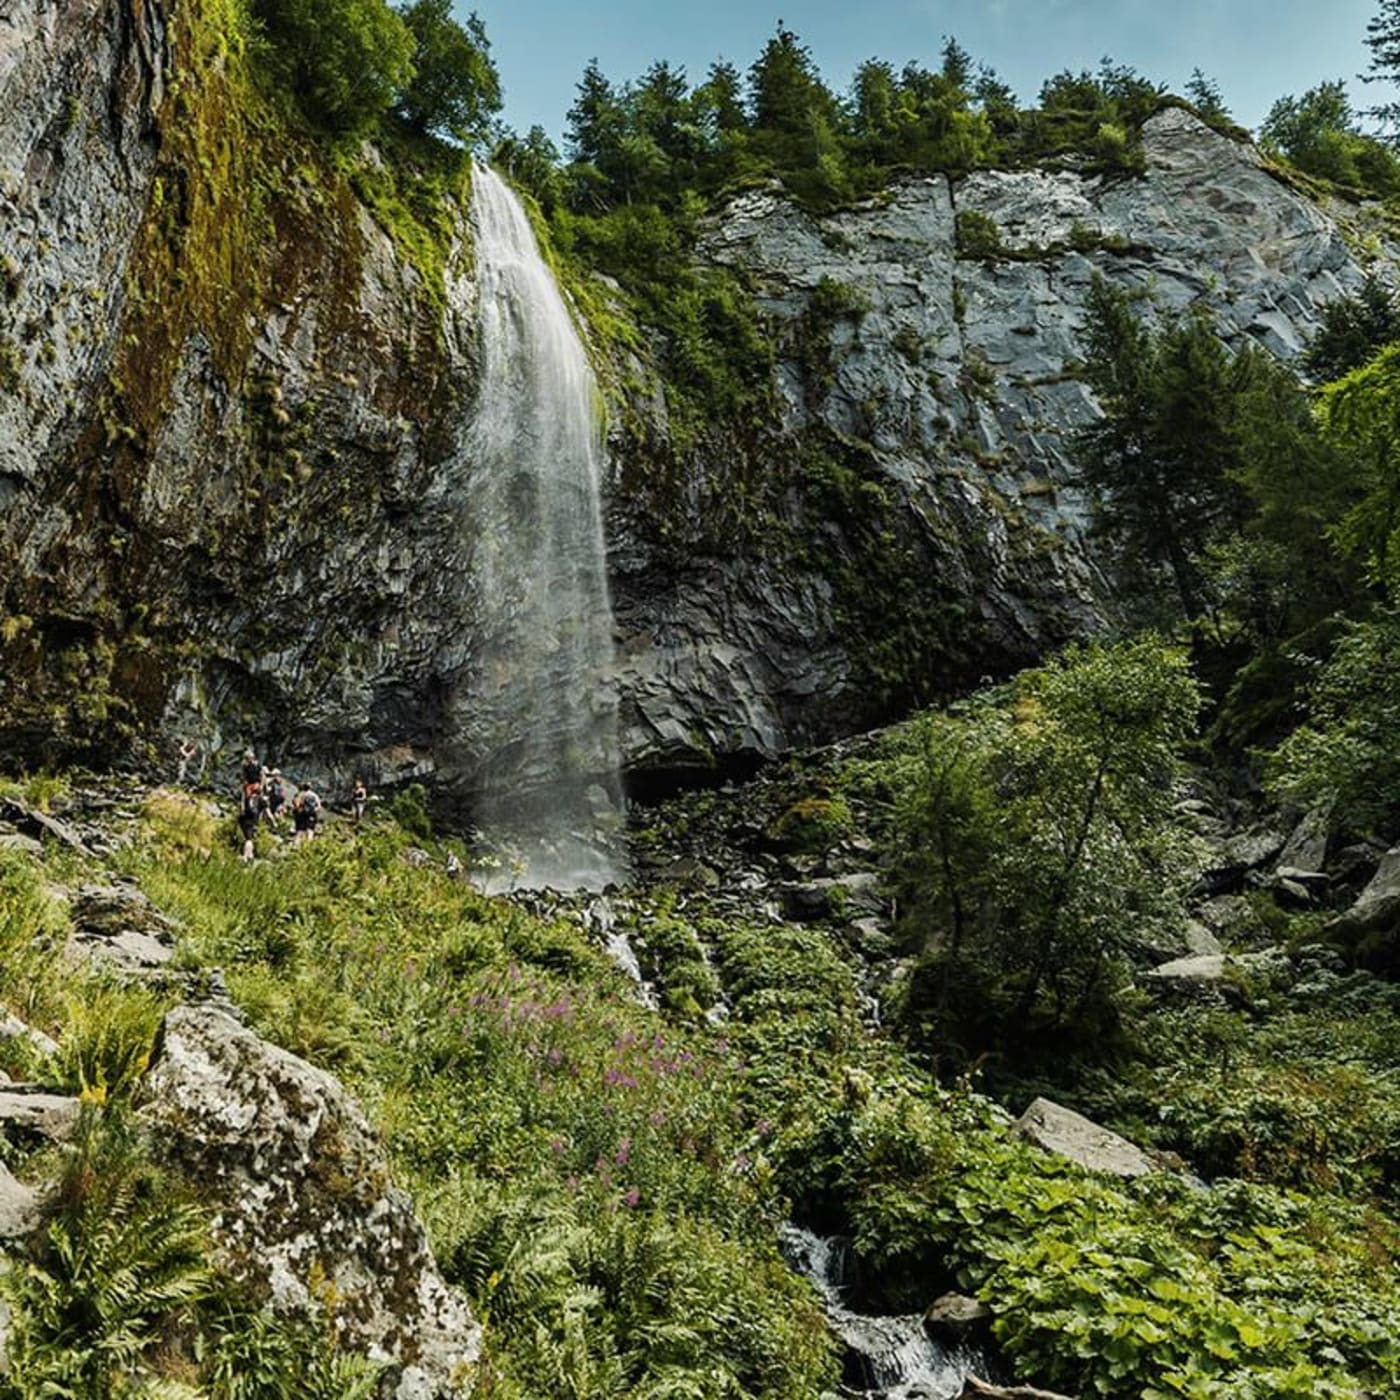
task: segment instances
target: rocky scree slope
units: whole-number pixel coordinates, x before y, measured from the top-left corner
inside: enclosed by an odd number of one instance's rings
[[[476,387],[475,290],[462,180],[442,180],[434,211],[405,226],[382,190],[398,178],[372,146],[337,164],[264,98],[217,0],[17,0],[0,28],[0,737],[24,761],[194,738],[208,751],[276,740],[275,756],[324,781],[362,770],[379,783],[416,777],[467,790],[477,760],[462,740],[473,701],[466,682],[480,604],[469,576],[471,462],[462,445]],[[816,217],[769,189],[744,193],[712,220],[699,256],[741,273],[780,347],[774,408],[763,423],[716,423],[698,438],[673,433],[657,367],[624,351],[603,372],[612,400],[610,536],[628,762],[636,772],[709,768],[843,732],[1035,656],[1102,619],[1113,596],[1085,537],[1086,503],[1071,484],[1066,436],[1096,410],[1073,371],[1086,291],[1095,270],[1172,308],[1202,300],[1231,338],[1256,337],[1284,356],[1301,346],[1324,303],[1360,282],[1356,232],[1276,179],[1253,152],[1172,109],[1148,124],[1146,178],[1124,181],[1032,170],[906,181],[862,207]],[[973,212],[997,223],[995,256],[961,256],[957,228]]]

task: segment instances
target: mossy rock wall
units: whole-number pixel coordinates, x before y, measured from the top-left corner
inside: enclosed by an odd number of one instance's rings
[[[470,623],[469,590],[462,579],[457,424],[473,388],[470,250],[461,231],[466,172],[425,152],[328,148],[257,78],[233,0],[85,0],[51,17],[30,15],[1,116],[8,212],[0,231],[8,275],[0,331],[15,366],[0,412],[0,735],[10,756],[32,763],[63,754],[157,753],[186,733],[211,751],[252,740],[327,768],[377,755],[380,765],[421,768]]]

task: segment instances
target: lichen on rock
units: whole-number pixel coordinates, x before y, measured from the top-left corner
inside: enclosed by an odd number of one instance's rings
[[[481,1332],[464,1298],[441,1278],[410,1198],[391,1183],[385,1157],[361,1109],[334,1077],[260,1038],[222,1007],[210,1004],[175,1008],[166,1018],[157,1056],[144,1084],[143,1109],[159,1154],[196,1184],[215,1212],[212,1233],[224,1266],[285,1313],[329,1319],[343,1346],[387,1363],[386,1391],[398,1400],[447,1400],[467,1392],[480,1350]]]

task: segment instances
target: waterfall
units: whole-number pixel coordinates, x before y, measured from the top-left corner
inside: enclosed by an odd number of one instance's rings
[[[496,887],[600,888],[620,877],[620,789],[611,610],[607,584],[600,490],[602,450],[599,394],[581,341],[519,201],[497,174],[479,163],[473,171],[472,211],[480,305],[480,396],[467,432],[469,551],[481,622],[472,642],[466,732],[478,798],[477,819],[490,841],[513,849]]]

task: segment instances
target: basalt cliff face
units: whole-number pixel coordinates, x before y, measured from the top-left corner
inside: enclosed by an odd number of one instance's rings
[[[449,190],[428,251],[386,216],[370,148],[351,171],[269,130],[238,91],[238,56],[210,39],[209,0],[11,0],[0,28],[0,741],[23,761],[91,747],[156,752],[187,736],[211,755],[253,739],[309,775],[470,784],[466,686],[480,605],[465,565],[471,533],[467,433],[478,386],[474,262],[462,191]],[[1087,292],[1095,271],[1172,309],[1201,301],[1232,340],[1253,337],[1284,357],[1297,353],[1325,303],[1360,283],[1367,211],[1319,207],[1271,174],[1256,153],[1172,108],[1146,127],[1147,176],[1126,181],[1034,170],[906,180],[862,207],[816,217],[772,191],[745,192],[709,223],[698,256],[739,271],[767,316],[780,359],[774,411],[763,424],[725,423],[679,444],[669,430],[659,371],[639,359],[601,369],[612,400],[609,531],[626,754],[634,773],[674,774],[833,735],[1030,659],[1111,615],[1113,591],[1086,537],[1087,504],[1070,479],[1069,436],[1097,410],[1073,371]],[[959,256],[959,215],[994,220],[1000,248],[978,258]]]

